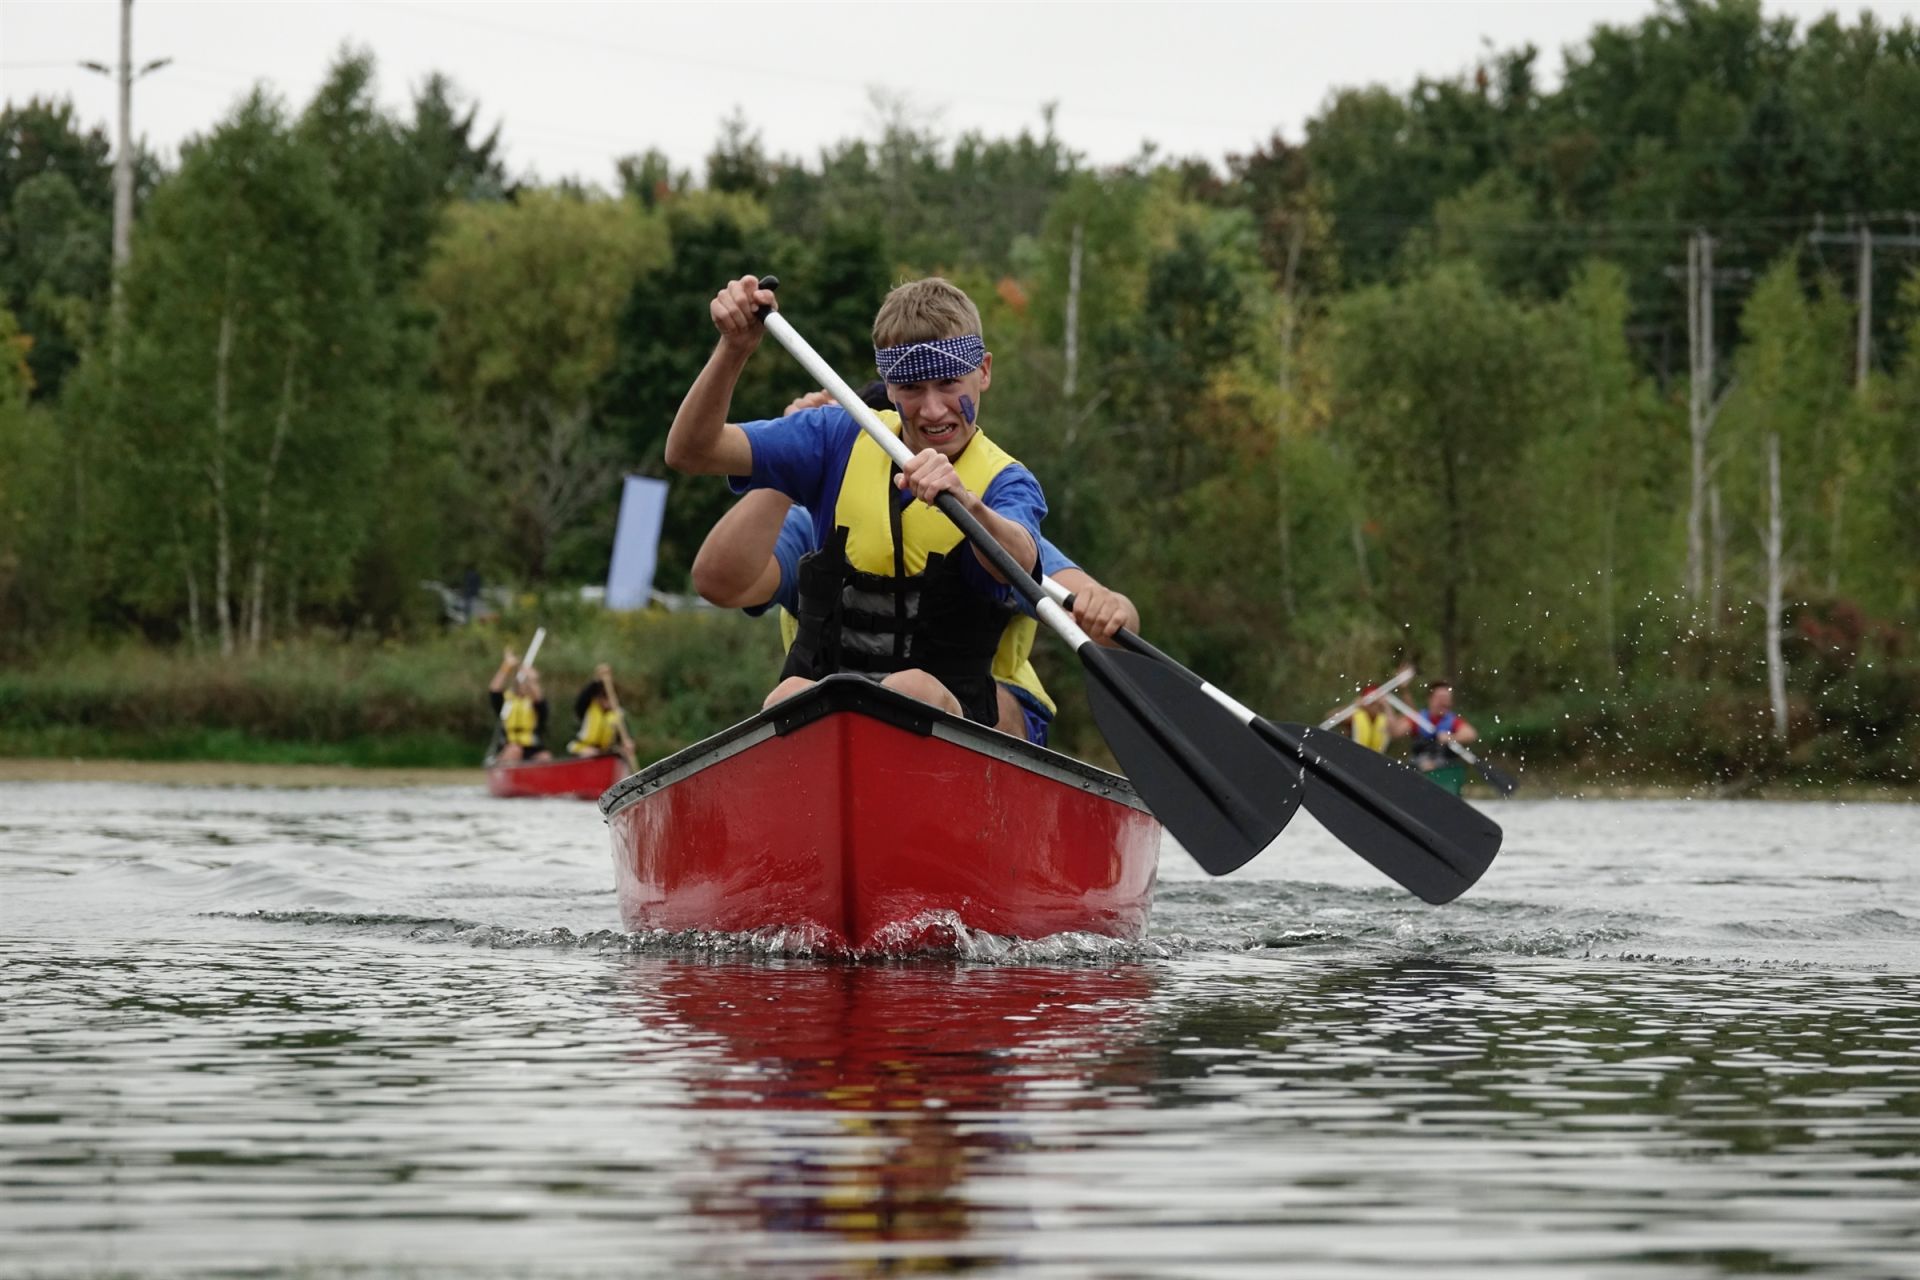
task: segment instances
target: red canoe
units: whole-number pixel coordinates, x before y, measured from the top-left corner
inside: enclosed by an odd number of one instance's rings
[[[488,791],[496,797],[567,796],[594,801],[625,776],[625,766],[619,756],[558,757],[548,762],[511,764],[493,763],[487,767]]]
[[[1162,830],[1123,778],[936,710],[855,677],[837,677],[631,776],[600,800],[611,829],[621,913],[628,930],[787,931],[791,941],[830,951],[895,951],[951,943],[964,929],[1027,939],[1078,931],[1131,939],[1145,933]]]

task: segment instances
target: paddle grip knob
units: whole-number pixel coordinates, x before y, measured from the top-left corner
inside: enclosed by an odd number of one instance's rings
[[[767,275],[758,278],[758,287],[770,291],[776,291],[780,283],[777,276]],[[756,308],[755,319],[763,322],[774,308],[763,305]]]

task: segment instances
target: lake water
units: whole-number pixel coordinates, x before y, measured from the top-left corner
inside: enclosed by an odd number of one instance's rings
[[[1170,848],[1147,943],[972,941],[959,956],[845,965],[714,939],[632,937],[619,932],[606,830],[591,804],[489,800],[469,789],[316,790],[0,783],[0,1273],[9,1276],[851,1276],[952,1271],[1029,1276],[1690,1277],[1777,1271],[1867,1277],[1920,1274],[1920,805],[1505,801],[1506,849],[1480,887],[1448,908],[1423,907],[1300,817],[1277,845],[1235,877],[1210,881]]]

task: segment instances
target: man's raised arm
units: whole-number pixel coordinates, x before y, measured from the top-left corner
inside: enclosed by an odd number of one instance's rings
[[[671,427],[665,449],[666,465],[688,474],[745,475],[751,473],[753,458],[750,442],[741,428],[725,420],[738,377],[764,335],[764,324],[756,317],[759,306],[775,306],[774,293],[759,288],[757,278],[750,275],[729,282],[710,303],[710,317],[722,337],[682,403]]]

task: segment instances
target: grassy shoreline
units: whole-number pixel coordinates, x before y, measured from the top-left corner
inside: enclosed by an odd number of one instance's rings
[[[499,624],[451,630],[403,642],[314,634],[231,657],[136,641],[51,652],[0,670],[0,761],[99,762],[105,778],[141,765],[228,766],[235,776],[258,769],[331,770],[351,781],[389,771],[451,777],[474,776],[493,728],[485,690],[504,647],[519,647],[534,627],[532,614]],[[1488,755],[1523,781],[1522,797],[1903,800],[1920,798],[1910,739],[1888,736],[1876,743],[1841,732],[1801,737],[1791,754],[1751,747],[1745,706],[1710,714],[1672,689],[1654,689],[1631,701],[1594,704],[1541,702],[1486,718]],[[541,660],[555,746],[573,730],[572,697],[599,661],[612,664],[642,762],[657,759],[729,726],[751,711],[778,676],[779,648],[774,624],[723,611],[612,613],[548,604],[538,614],[549,635]],[[1055,731],[1055,748],[1110,768],[1114,762],[1083,709],[1077,669],[1058,662],[1042,669],[1064,709]],[[1493,793],[1474,787],[1469,797],[1489,801]]]

